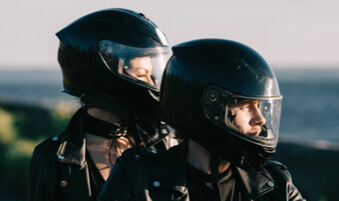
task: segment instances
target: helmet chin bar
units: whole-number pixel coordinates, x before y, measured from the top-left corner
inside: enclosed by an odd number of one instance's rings
[[[267,162],[270,157],[275,153],[275,148],[262,148],[261,146],[254,144],[250,144],[249,142],[241,140],[240,138],[236,139],[230,139],[225,136],[226,139],[220,140],[222,139],[215,140],[213,145],[206,143],[199,139],[192,139],[202,146],[204,147],[216,156],[222,159],[231,163],[232,165],[237,166],[243,169],[248,170],[255,172],[260,172]],[[228,141],[232,140],[232,146],[230,143],[226,143]]]
[[[260,172],[261,170],[266,164],[269,159],[275,152],[275,148],[268,148],[270,149],[266,149],[263,151],[258,152],[257,156],[256,156],[254,161],[252,158],[254,158],[248,155],[250,153],[244,153],[244,157],[243,155],[240,165],[239,163],[239,167],[256,172]],[[253,160],[248,160],[251,159],[252,159]]]
[[[214,145],[208,145],[198,140],[200,145],[204,146],[208,150],[220,158],[231,163],[232,164],[246,170],[248,170],[256,172],[260,172],[267,162],[270,157],[275,153],[276,149],[274,148],[266,148],[256,144],[251,143],[247,141],[242,140],[242,139],[230,134],[231,135],[225,136],[223,138],[219,138],[214,141]],[[233,143],[226,143],[231,141]]]

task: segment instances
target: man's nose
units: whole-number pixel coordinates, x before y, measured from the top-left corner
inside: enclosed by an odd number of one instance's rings
[[[265,124],[266,122],[265,118],[263,116],[260,109],[258,108],[254,108],[252,112],[252,116],[253,115],[250,121],[250,125],[253,126],[261,126]]]

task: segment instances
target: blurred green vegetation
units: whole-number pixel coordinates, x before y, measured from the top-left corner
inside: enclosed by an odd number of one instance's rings
[[[35,146],[47,138],[53,136],[59,135],[66,127],[69,120],[75,112],[76,108],[65,103],[61,103],[57,105],[52,109],[47,109],[42,107],[25,105],[19,105],[8,103],[0,103],[0,155],[1,159],[0,164],[0,182],[1,186],[6,187],[5,191],[18,195],[26,196],[28,185],[28,173],[30,160]]]

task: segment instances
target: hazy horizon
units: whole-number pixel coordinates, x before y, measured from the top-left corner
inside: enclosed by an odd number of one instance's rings
[[[107,8],[125,8],[144,13],[149,18],[167,35],[171,46],[186,41],[201,38],[220,38],[229,39],[241,42],[251,47],[260,53],[273,68],[332,68],[339,69],[339,60],[337,47],[339,46],[339,26],[337,26],[339,18],[339,2],[334,0],[321,1],[317,0],[279,0],[275,1],[265,0],[253,1],[249,0],[237,1],[217,0],[213,1],[191,0],[182,1],[174,0],[165,2],[152,0],[139,1],[135,0],[128,1],[122,0],[100,0],[96,1],[86,0],[61,0],[53,2],[38,0],[27,1],[23,0],[9,1],[4,5],[0,7],[0,24],[2,31],[0,42],[0,69],[48,69],[58,67],[57,58],[58,39],[54,34],[75,20],[89,13]]]

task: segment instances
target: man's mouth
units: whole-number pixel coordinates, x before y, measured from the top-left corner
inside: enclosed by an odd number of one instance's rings
[[[261,132],[261,129],[257,129],[259,130],[254,130],[250,132],[250,135],[259,136]]]

